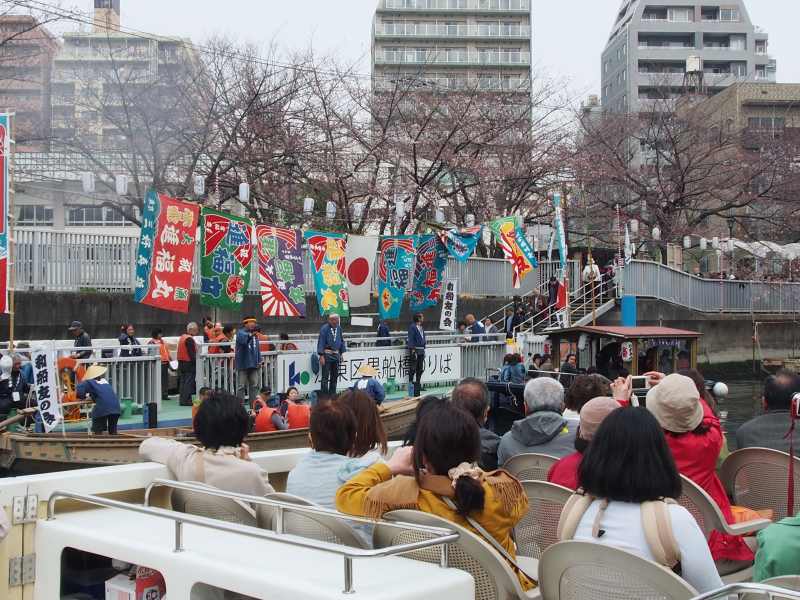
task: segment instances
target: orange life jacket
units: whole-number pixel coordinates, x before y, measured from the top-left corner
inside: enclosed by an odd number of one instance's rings
[[[268,336],[262,333],[257,333],[256,335],[259,340],[259,347],[261,352],[269,352],[274,351],[275,347],[274,345],[268,342]]]
[[[272,417],[276,410],[267,406],[264,401],[259,398],[254,401],[254,407],[259,406],[261,407],[256,416],[254,430],[255,433],[260,433],[278,430],[272,422]]]
[[[286,400],[288,406],[286,415],[289,429],[297,429],[309,427],[310,419],[310,406],[303,404],[298,404],[290,400]]]
[[[212,335],[209,339],[209,342],[214,343],[220,343],[229,342],[228,338],[224,334],[220,333],[216,335]],[[226,349],[221,345],[219,346],[211,346],[208,350],[209,354],[214,354],[223,353]]]
[[[178,342],[177,351],[177,360],[180,362],[192,362],[186,345],[187,340],[192,338],[193,336],[187,334],[183,334],[180,338]]]
[[[157,340],[152,339],[147,343],[150,345],[159,345],[160,358],[162,363],[169,363],[171,360],[169,350],[166,343],[163,339]]]

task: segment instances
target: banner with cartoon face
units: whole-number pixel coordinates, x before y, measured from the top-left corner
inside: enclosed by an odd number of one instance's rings
[[[201,215],[201,234],[202,238],[201,257],[201,303],[206,306],[230,310],[239,310],[250,283],[250,274],[253,256],[253,222],[249,219],[236,216],[208,208],[203,208]]]
[[[304,235],[307,245],[310,266],[313,276],[320,315],[336,314],[342,317],[349,317],[350,313],[349,298],[346,279],[346,238],[344,234],[306,231]]]

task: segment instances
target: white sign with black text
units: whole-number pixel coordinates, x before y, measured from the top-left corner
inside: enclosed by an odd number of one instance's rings
[[[404,347],[377,347],[350,351],[345,353],[339,367],[338,390],[350,389],[358,378],[357,372],[364,363],[375,368],[378,373],[377,379],[384,384],[392,380],[399,384],[408,383],[411,360],[408,349]],[[278,389],[283,391],[292,386],[297,388],[300,394],[320,390],[320,375],[312,372],[310,354],[299,353],[277,355],[278,381]],[[427,383],[457,381],[461,379],[461,348],[457,346],[430,346],[426,348],[425,367],[422,378],[422,384]]]
[[[32,354],[33,378],[36,391],[36,398],[39,412],[46,432],[50,432],[61,423],[63,417],[59,400],[58,384],[55,367],[55,351],[45,348],[36,350]]]
[[[457,312],[458,279],[448,279],[443,282],[443,292],[442,296],[443,300],[439,329],[453,331],[457,330],[457,322],[456,318]]]

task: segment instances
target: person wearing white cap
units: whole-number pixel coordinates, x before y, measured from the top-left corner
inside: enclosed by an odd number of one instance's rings
[[[381,405],[385,398],[385,391],[383,385],[377,380],[378,372],[374,367],[364,362],[356,373],[359,378],[351,388],[363,391],[373,399],[377,405]]]
[[[104,376],[107,371],[107,367],[95,364],[87,369],[83,379],[76,389],[78,399],[85,399],[88,395],[94,400],[95,404],[92,414],[92,433],[99,434],[107,431],[111,435],[115,435],[121,410],[119,398],[113,388]]]

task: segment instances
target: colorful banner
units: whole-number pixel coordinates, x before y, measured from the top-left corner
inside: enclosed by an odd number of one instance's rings
[[[9,164],[10,158],[10,116],[6,114],[0,114],[0,248],[0,312],[9,313],[9,296],[10,280],[9,257]]]
[[[445,281],[444,285],[443,304],[440,319],[439,329],[453,331],[457,330],[457,323],[456,319],[457,311],[458,289],[458,279],[450,279]]]
[[[410,310],[415,313],[437,305],[441,297],[442,279],[447,262],[448,251],[435,234],[417,235],[417,248],[413,287],[410,296]]]
[[[446,232],[440,233],[440,238],[450,254],[452,256],[460,262],[466,262],[473,254],[481,237],[483,229],[482,225],[472,227],[463,229],[452,229]]]
[[[51,343],[50,347],[36,349],[31,356],[31,362],[33,369],[33,380],[35,384],[37,405],[44,429],[48,433],[61,423],[63,419],[59,397],[58,381],[55,369],[56,364],[55,353]]]
[[[513,265],[513,272],[512,279],[514,288],[519,290],[522,281],[538,264],[533,250],[525,237],[524,233],[518,226],[518,217],[505,217],[494,221],[489,225],[503,251],[505,259]]]
[[[145,199],[136,267],[136,277],[134,298],[137,302],[166,310],[187,313],[189,309],[199,212],[199,207],[194,204],[178,200],[150,190]]]
[[[350,317],[349,298],[346,282],[345,258],[346,254],[346,239],[344,234],[319,232],[310,230],[305,232],[304,237],[308,246],[309,261],[313,276],[320,315],[331,314],[337,314],[341,317]]]
[[[253,257],[253,224],[251,220],[204,207],[201,213],[201,303],[206,306],[230,310],[238,310],[243,302],[250,280],[250,274]]]
[[[399,318],[402,308],[407,287],[414,267],[415,247],[415,236],[394,236],[381,238],[379,245],[378,270],[378,309],[381,319],[395,319]]]
[[[302,231],[295,229],[282,228],[266,225],[257,225],[256,232],[261,301],[264,315],[268,317],[305,317],[306,311],[302,242]]]
[[[372,283],[375,259],[379,237],[367,237],[350,235],[347,240],[346,261],[347,284],[351,307],[360,307],[369,306],[371,302]]]
[[[359,378],[357,374],[360,367],[366,364],[373,367],[377,372],[376,379],[385,384],[394,381],[402,384],[408,381],[412,364],[411,356],[406,347],[375,347],[371,348],[350,350],[343,355],[339,368],[338,390],[350,389]],[[284,390],[295,386],[301,394],[319,391],[321,370],[315,373],[311,364],[311,355],[313,351],[303,352],[280,353],[277,357],[277,389]],[[425,354],[425,368],[422,375],[422,384],[460,381],[462,375],[462,356],[460,347],[456,345],[429,345]]]

